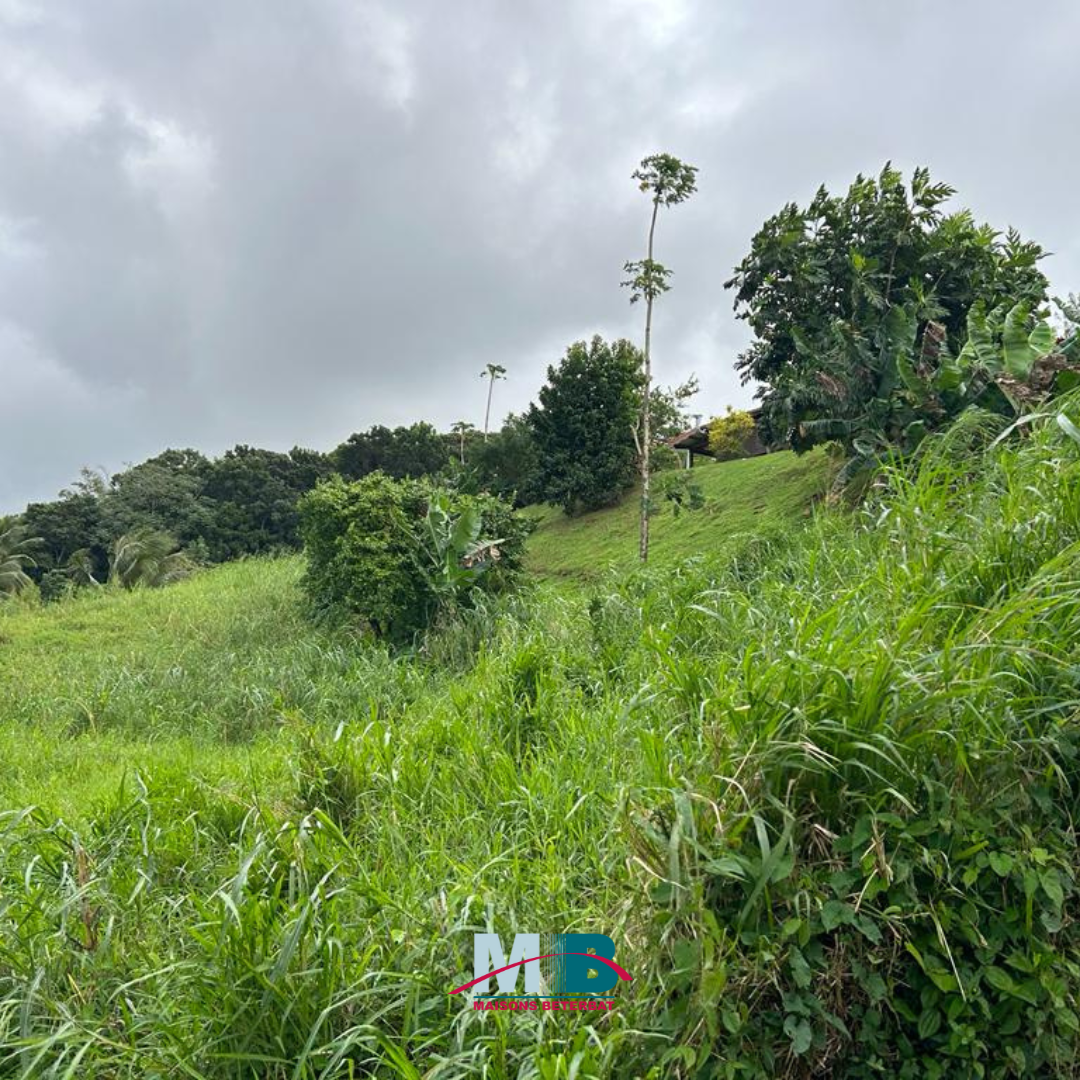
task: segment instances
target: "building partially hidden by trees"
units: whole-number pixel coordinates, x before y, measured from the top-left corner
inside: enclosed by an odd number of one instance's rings
[[[685,467],[693,468],[696,456],[719,461],[758,456],[767,453],[769,449],[759,432],[758,421],[761,415],[761,408],[745,411],[729,411],[727,415],[718,417],[711,421],[697,424],[669,438],[666,445],[683,455]]]

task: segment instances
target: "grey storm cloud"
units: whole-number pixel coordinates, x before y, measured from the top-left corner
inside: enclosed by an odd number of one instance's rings
[[[822,181],[835,189],[891,159],[906,170],[925,163],[978,214],[1001,227],[1011,224],[1056,253],[1045,265],[1058,290],[1080,287],[1080,203],[1073,190],[1080,71],[1071,54],[1080,26],[1075,0],[1051,0],[1020,10],[1007,1],[891,4],[667,0],[561,0],[463,3],[324,0],[0,0],[0,511],[53,494],[87,464],[112,470],[173,445],[218,452],[235,443],[326,448],[370,424],[483,418],[483,365],[498,361],[511,376],[497,387],[497,411],[525,408],[569,341],[592,334],[638,336],[640,315],[619,286],[623,261],[641,256],[648,208],[629,175],[642,155],[666,149],[699,166],[699,194],[661,219],[658,256],[675,270],[674,287],[657,310],[656,367],[663,383],[699,374],[703,413],[750,400],[731,366],[747,339],[722,285],[759,223],[790,199],[805,201]]]

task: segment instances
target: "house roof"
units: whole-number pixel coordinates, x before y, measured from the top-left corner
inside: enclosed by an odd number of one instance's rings
[[[671,448],[679,450],[689,450],[694,453],[709,454],[708,443],[708,424],[703,424],[688,429],[668,439],[667,443]]]

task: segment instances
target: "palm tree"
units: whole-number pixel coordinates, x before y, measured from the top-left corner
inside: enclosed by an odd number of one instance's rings
[[[496,380],[506,378],[506,370],[502,365],[488,363],[486,366],[486,371],[480,373],[480,378],[489,377],[489,386],[485,416],[484,429],[484,441],[488,441],[489,422],[493,388]]]
[[[191,573],[193,565],[185,553],[176,550],[176,541],[168,534],[148,528],[140,528],[123,535],[115,540],[110,557],[109,582],[129,589],[141,585],[151,587],[161,586],[181,579]]]
[[[81,548],[72,553],[65,566],[65,571],[76,585],[97,586],[101,584],[94,575],[95,566],[92,551],[88,548]]]
[[[28,537],[26,528],[11,518],[0,518],[0,595],[14,595],[32,583],[25,570],[37,564],[28,551],[37,541]]]
[[[465,463],[465,441],[467,434],[475,430],[474,425],[465,421],[459,420],[452,425],[451,431],[455,434],[459,436],[459,454],[460,462],[464,467]]]

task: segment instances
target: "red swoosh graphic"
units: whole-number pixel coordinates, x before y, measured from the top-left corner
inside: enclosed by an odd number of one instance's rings
[[[457,994],[475,985],[503,972],[527,963],[558,956],[571,955],[586,956],[593,960],[599,961],[614,970],[622,981],[632,981],[632,976],[617,964],[609,959],[590,953],[569,952],[558,954],[548,954],[510,964],[490,972],[450,991],[451,996]]]

